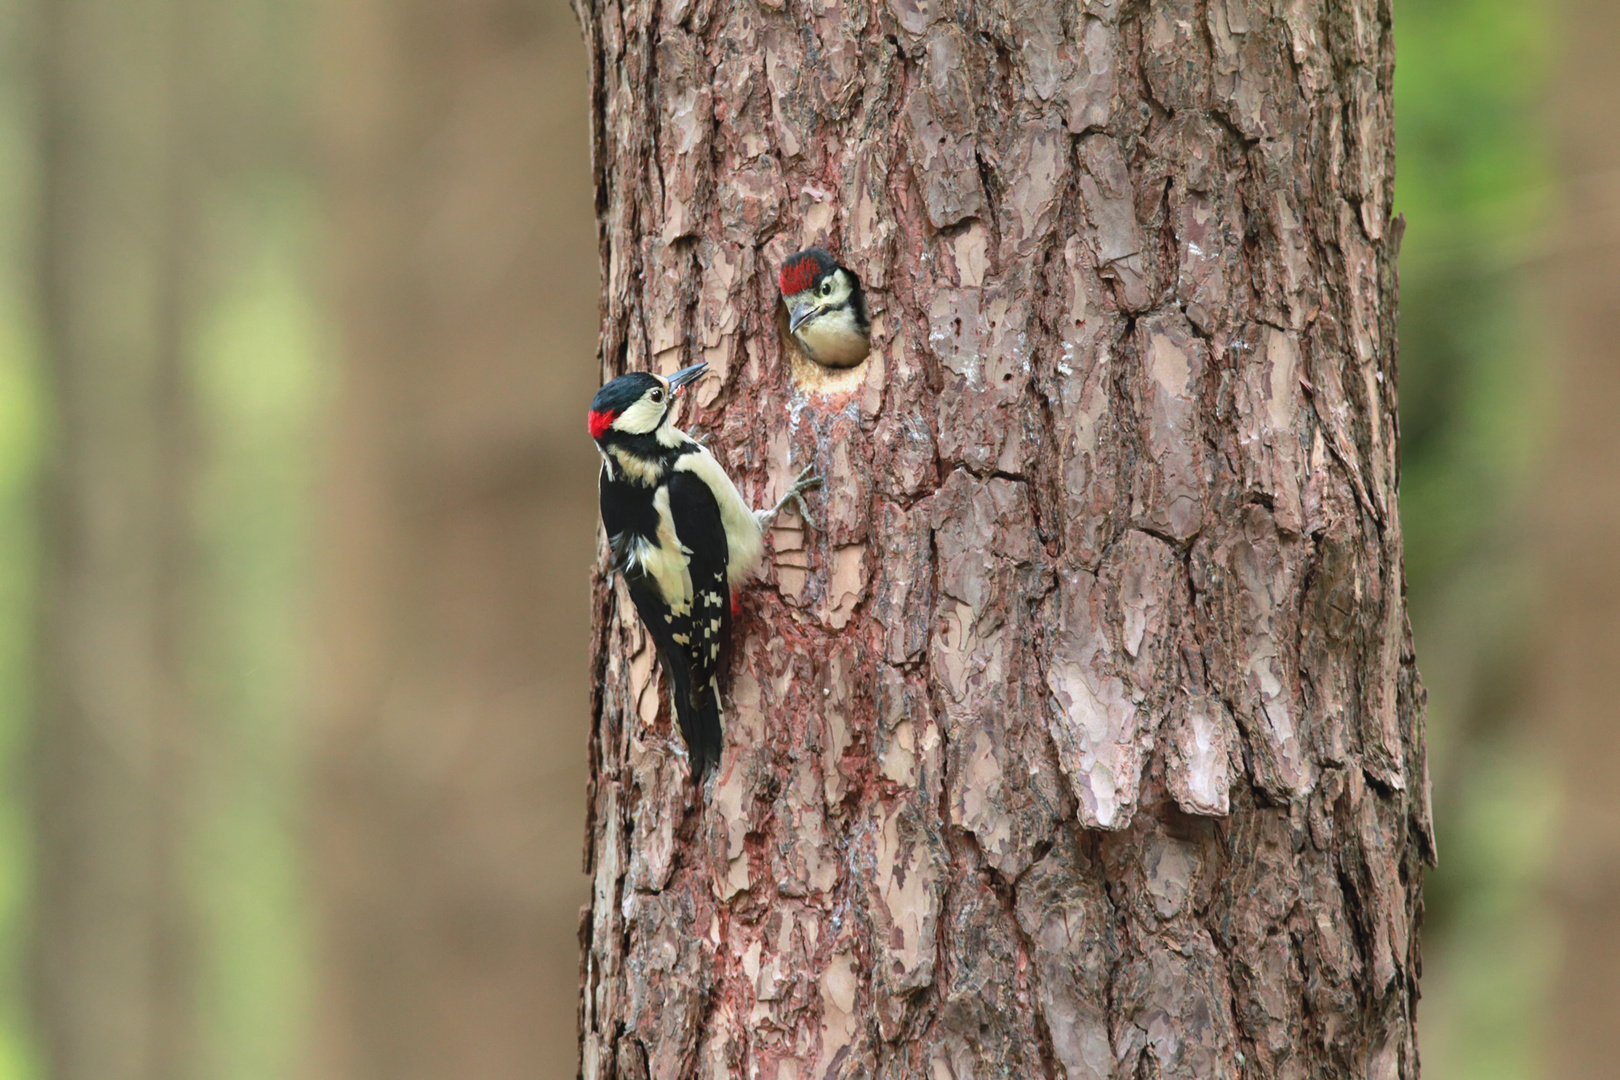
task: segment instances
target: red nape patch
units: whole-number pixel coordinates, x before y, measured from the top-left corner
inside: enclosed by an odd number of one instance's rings
[[[819,269],[816,259],[807,254],[801,254],[791,258],[783,264],[779,276],[779,283],[783,296],[790,296],[810,288],[814,282]]]
[[[590,433],[593,439],[600,440],[612,424],[619,413],[593,410],[588,412],[588,425]]]

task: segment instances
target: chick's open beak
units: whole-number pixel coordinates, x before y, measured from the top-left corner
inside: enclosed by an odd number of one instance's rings
[[[700,362],[694,365],[681,369],[668,377],[668,383],[672,394],[678,393],[684,386],[694,381],[706,372],[709,365],[705,362]]]

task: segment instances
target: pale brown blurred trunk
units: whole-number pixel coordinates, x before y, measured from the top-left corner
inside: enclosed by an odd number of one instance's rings
[[[1547,1077],[1620,1077],[1620,856],[1620,574],[1620,485],[1615,480],[1620,454],[1620,111],[1620,8],[1608,0],[1565,0],[1561,10],[1566,32],[1554,99],[1561,132],[1565,231],[1542,274],[1554,344],[1563,354],[1560,406],[1545,502],[1534,521],[1544,531],[1546,636],[1540,647],[1537,701],[1559,748],[1567,784],[1554,889],[1564,934],[1563,967],[1556,978]]]
[[[193,415],[182,345],[190,304],[189,252],[196,224],[191,184],[184,0],[58,0],[40,6],[40,193],[38,285],[52,418],[43,494],[39,708],[33,776],[37,857],[33,917],[34,1001],[48,1072],[56,1080],[177,1080],[191,1073],[193,945],[184,869],[192,718],[183,659],[192,538],[190,501]]]
[[[648,644],[599,544],[590,910],[582,992],[584,1077],[1417,1077],[1415,1009],[1422,864],[1432,857],[1421,699],[1404,615],[1396,463],[1390,8],[1373,0],[1130,4],[855,0],[809,7],[748,0],[587,0],[605,286],[603,374],[709,360],[716,373],[692,394],[689,419],[759,503],[808,462],[825,474],[817,530],[775,529],[775,567],[744,597],[727,703],[727,749],[709,797],[693,799]],[[876,313],[874,356],[853,376],[829,375],[786,358],[773,330],[774,267],[809,242],[830,245],[865,278]]]
[[[327,218],[331,226],[341,359],[322,532],[322,635],[311,835],[318,924],[317,1076],[331,1080],[526,1079],[572,1075],[576,913],[584,895],[575,846],[584,781],[586,577],[590,557],[594,458],[578,417],[594,386],[594,286],[584,59],[577,27],[562,1],[478,0],[462,3],[326,0],[324,11]]]

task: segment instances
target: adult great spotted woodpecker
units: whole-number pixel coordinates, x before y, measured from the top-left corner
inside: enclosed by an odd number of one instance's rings
[[[779,284],[784,306],[787,331],[813,362],[830,367],[852,367],[866,358],[870,350],[870,325],[863,289],[854,272],[838,264],[824,249],[815,246],[787,257],[779,271]]]
[[[688,751],[693,779],[700,783],[719,760],[723,744],[717,678],[732,619],[731,594],[757,566],[763,554],[763,530],[787,503],[796,502],[804,513],[802,492],[820,482],[805,470],[772,509],[751,509],[711,452],[672,423],[674,401],[682,389],[703,374],[708,364],[698,363],[666,378],[644,371],[618,376],[597,391],[588,415],[589,429],[603,458],[599,482],[600,512],[614,560],[671,680],[676,716]]]

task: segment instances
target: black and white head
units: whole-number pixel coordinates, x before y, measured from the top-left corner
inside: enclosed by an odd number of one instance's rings
[[[681,390],[704,373],[709,365],[700,363],[676,372],[667,378],[648,372],[627,373],[610,381],[599,390],[593,399],[588,416],[588,427],[593,438],[603,450],[616,443],[632,447],[649,441],[670,445],[670,440],[659,435],[676,431],[670,422],[675,401]]]
[[[840,265],[824,249],[813,247],[794,254],[784,261],[779,274],[779,283],[788,318],[788,331],[811,359],[825,366],[851,367],[865,359],[870,349],[870,325],[863,292],[858,277],[850,270]]]

